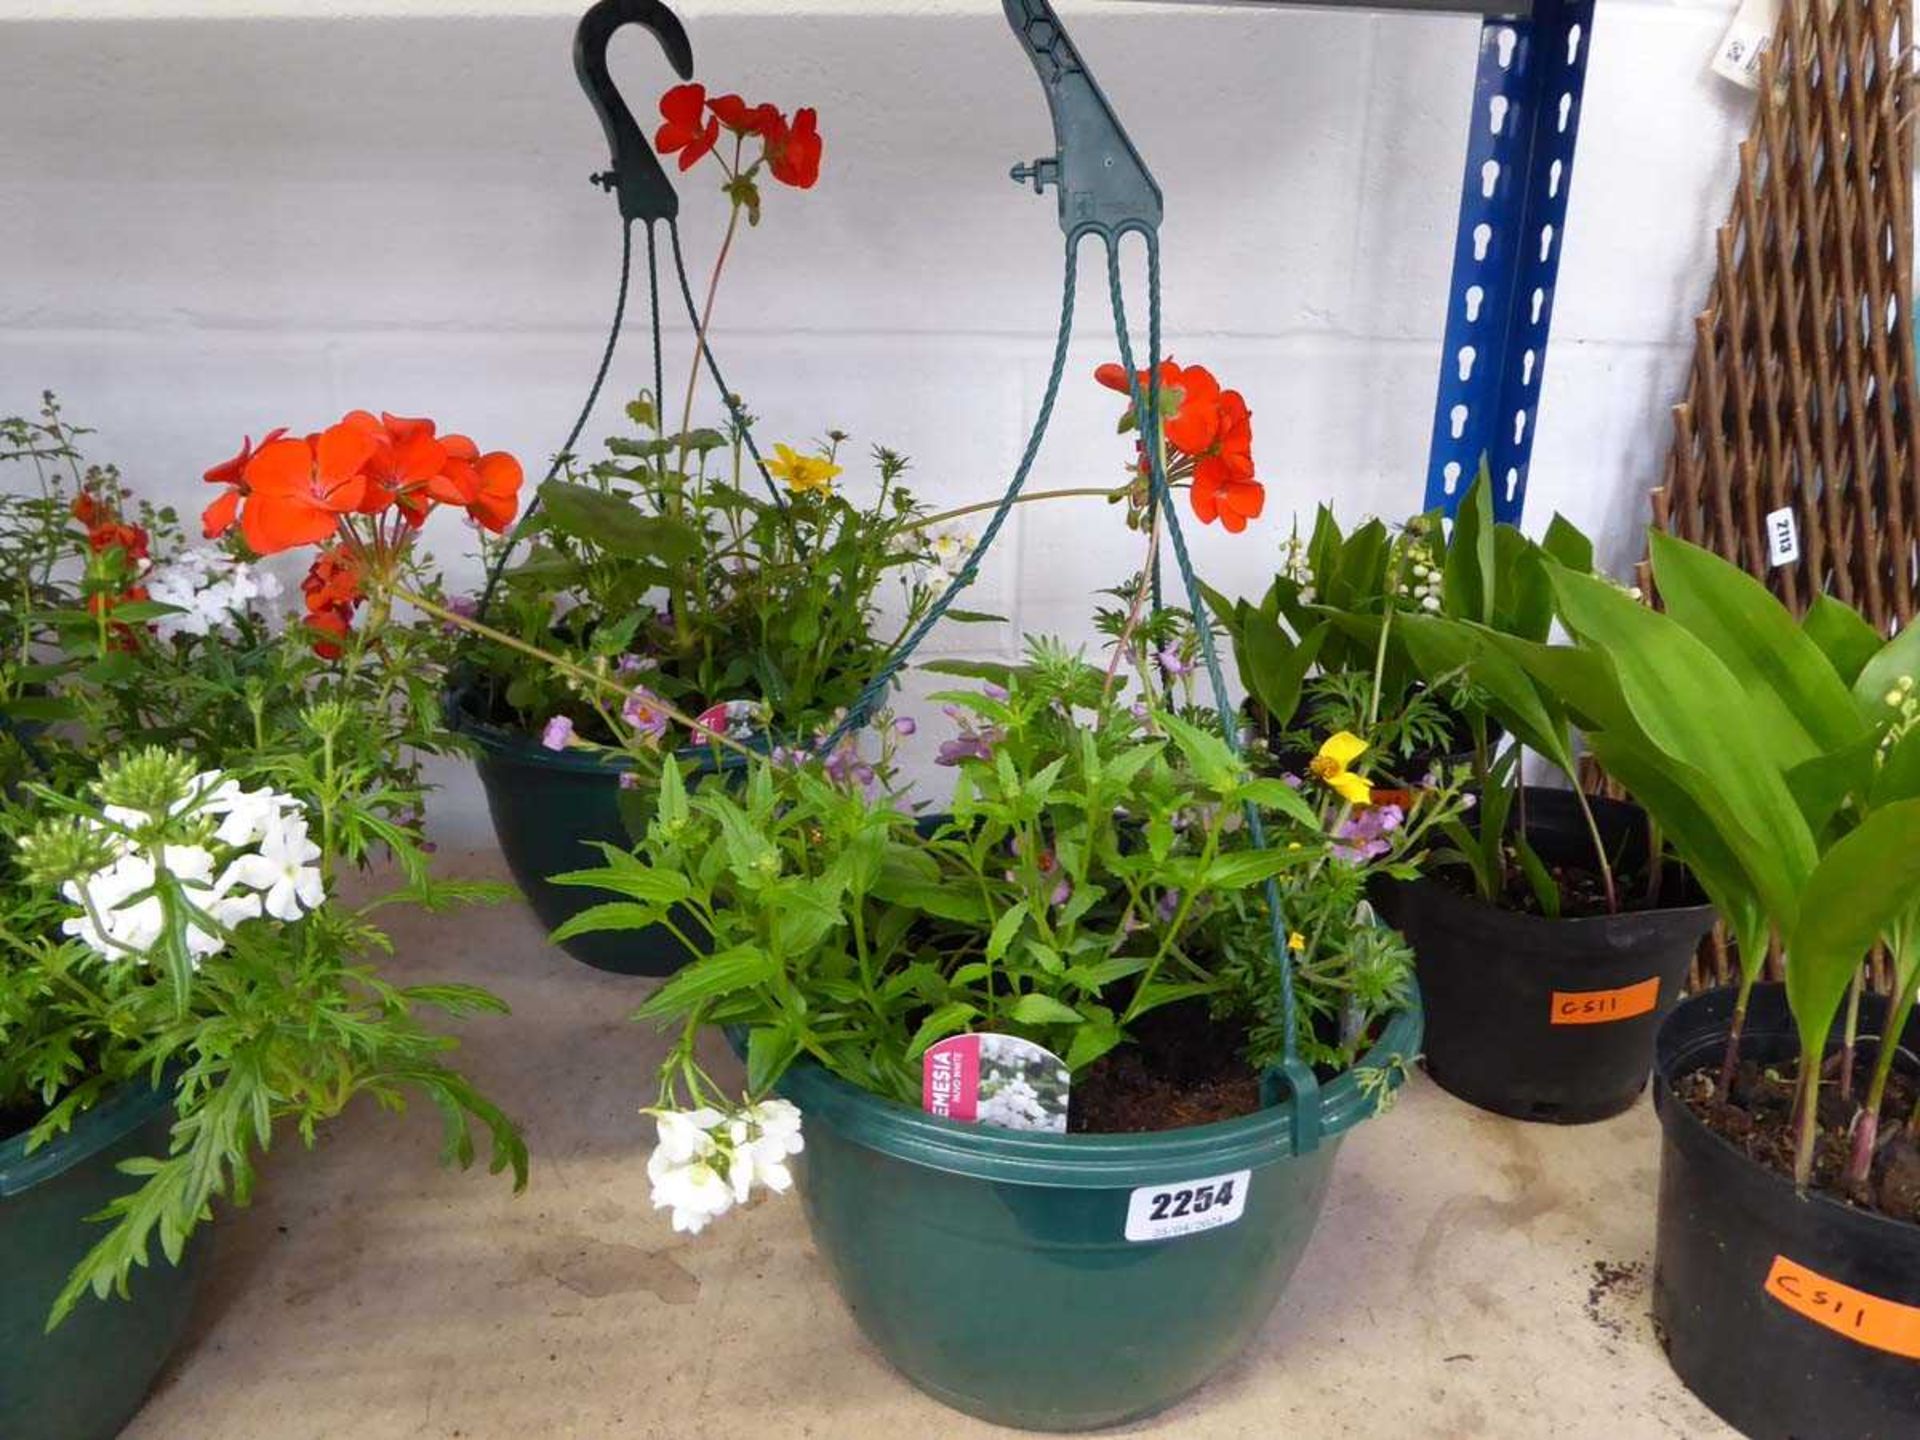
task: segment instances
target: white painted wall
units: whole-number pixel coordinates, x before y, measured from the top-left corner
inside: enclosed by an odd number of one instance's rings
[[[570,73],[571,0],[0,0],[0,410],[17,411],[54,386],[138,487],[197,509],[200,470],[271,425],[318,426],[354,405],[427,414],[537,462],[561,442],[596,360],[618,256],[614,204],[585,180],[606,161],[599,130]],[[1421,498],[1477,28],[1473,19],[1080,0],[1060,7],[1166,192],[1167,332],[1176,356],[1206,363],[1250,397],[1270,516],[1246,537],[1201,534],[1195,549],[1214,583],[1252,591],[1269,575],[1290,512],[1329,497],[1344,514],[1405,515]],[[682,0],[701,76],[713,88],[820,108],[829,158],[819,190],[770,194],[766,226],[745,238],[721,302],[716,348],[771,439],[803,439],[835,426],[912,453],[919,489],[940,505],[996,494],[1025,440],[1049,357],[1060,283],[1055,206],[1008,182],[1007,166],[1052,149],[1042,95],[992,0]],[[1659,463],[1749,100],[1705,69],[1731,7],[1602,0],[1530,495],[1535,522],[1558,509],[1599,535],[1612,563],[1630,563]],[[1015,629],[1082,633],[1090,594],[1135,563],[1130,538],[1099,505],[1025,512],[986,571],[976,603],[1014,618],[1008,633],[964,632],[966,644],[1011,644]],[[1086,376],[1108,354],[1101,273],[1089,261],[1074,364],[1035,485],[1107,483],[1125,461],[1112,399]],[[621,39],[614,61],[642,112],[671,76],[636,36]],[[683,228],[699,265],[717,240],[723,204],[704,180],[686,187]],[[649,363],[636,343],[615,367],[614,394],[642,385]]]

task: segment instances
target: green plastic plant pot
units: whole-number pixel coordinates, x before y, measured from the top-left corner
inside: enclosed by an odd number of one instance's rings
[[[197,1286],[204,1242],[191,1242],[178,1268],[158,1254],[132,1277],[130,1297],[102,1301],[88,1295],[51,1335],[44,1331],[50,1308],[72,1269],[103,1234],[103,1226],[87,1220],[134,1184],[114,1167],[132,1157],[165,1153],[173,1114],[170,1092],[128,1085],[79,1118],[68,1134],[27,1155],[24,1136],[0,1140],[0,1344],[0,1435],[9,1440],[109,1440],[130,1420],[182,1336]]]
[[[478,720],[456,694],[447,705],[451,725],[476,745],[478,769],[498,843],[514,880],[542,924],[551,932],[590,906],[615,898],[592,889],[552,885],[549,876],[604,864],[596,841],[627,847],[631,841],[620,811],[621,777],[635,772],[632,761],[580,751],[549,751],[536,740]],[[597,969],[626,975],[660,977],[673,974],[691,958],[687,949],[665,925],[640,930],[596,933],[565,940],[560,947],[570,956]],[[701,746],[679,752],[703,769],[715,766],[713,747]]]
[[[1043,1136],[947,1122],[867,1093],[810,1064],[791,1071],[780,1087],[807,1117],[803,1193],[815,1241],[865,1336],[913,1383],[951,1407],[996,1423],[1032,1430],[1077,1431],[1114,1425],[1158,1411],[1197,1388],[1244,1349],[1276,1304],[1306,1248],[1323,1205],[1341,1136],[1378,1107],[1350,1070],[1325,1086],[1320,1099],[1325,1139],[1311,1154],[1292,1153],[1290,1103],[1228,1122],[1151,1135]],[[1128,1231],[1158,1203],[1156,1196],[1235,1175],[1244,1210],[1230,1223],[1173,1238],[1128,1239]],[[1423,1019],[1417,1005],[1395,1017],[1361,1065],[1397,1076],[1419,1051]]]

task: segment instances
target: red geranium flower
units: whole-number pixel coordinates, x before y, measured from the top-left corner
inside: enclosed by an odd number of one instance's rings
[[[793,188],[811,189],[819,179],[823,156],[823,142],[817,127],[817,112],[810,107],[798,109],[790,126],[775,113],[776,127],[766,132],[768,162],[774,177]]]
[[[711,99],[706,106],[722,127],[739,136],[759,135],[770,136],[784,123],[779,110],[771,104],[748,106],[739,94],[729,94]]]
[[[703,84],[691,83],[672,88],[662,96],[659,108],[664,121],[655,138],[656,149],[663,155],[680,154],[679,167],[684,173],[714,148],[719,138],[719,120],[705,119],[706,93]]]
[[[1181,367],[1168,358],[1160,369],[1161,430],[1167,445],[1177,456],[1170,477],[1190,480],[1192,507],[1203,524],[1218,520],[1230,533],[1239,533],[1264,510],[1264,489],[1254,477],[1251,413],[1240,391],[1222,389],[1214,375],[1203,366]],[[1131,397],[1129,378],[1123,366],[1108,363],[1095,371],[1098,382]],[[1144,393],[1151,373],[1143,371],[1137,377]]]
[[[518,494],[524,478],[522,468],[514,457],[501,451],[481,455],[472,441],[464,435],[449,435],[443,439],[449,457],[446,466],[430,485],[430,492],[436,499],[463,506],[478,523],[493,533],[504,533],[518,513]]]
[[[245,437],[240,451],[233,457],[207,470],[202,477],[209,483],[225,485],[228,489],[205,509],[202,519],[203,534],[206,539],[216,539],[226,534],[235,522],[244,493],[244,473],[255,451],[250,437]],[[285,427],[271,430],[262,441],[262,448],[278,441],[286,434]]]
[[[241,523],[249,546],[259,555],[268,555],[301,545],[323,541],[335,533],[341,515],[361,510],[369,484],[364,470],[378,444],[365,428],[343,422],[304,440],[283,439],[261,447],[246,466],[243,481],[248,496]]]

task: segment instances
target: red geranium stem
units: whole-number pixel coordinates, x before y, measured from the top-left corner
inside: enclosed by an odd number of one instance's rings
[[[695,343],[681,426],[680,465],[683,471],[688,447],[686,437],[690,429],[693,404],[698,385],[702,362],[706,355],[706,346],[719,285],[738,227],[742,206],[741,200],[735,197],[731,207],[728,225],[712,271],[702,313],[695,336]],[[738,142],[736,142],[736,172],[738,167]]]

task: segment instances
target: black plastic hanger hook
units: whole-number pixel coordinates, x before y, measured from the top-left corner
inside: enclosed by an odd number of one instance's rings
[[[610,75],[606,57],[613,35],[625,24],[637,24],[654,34],[675,72],[684,81],[693,78],[693,59],[690,41],[680,19],[660,0],[599,0],[581,18],[575,34],[574,63],[577,76],[599,118],[610,147],[612,170],[592,178],[595,184],[617,193],[622,218],[650,222],[677,218],[678,194]]]

